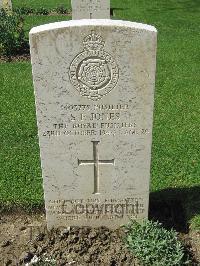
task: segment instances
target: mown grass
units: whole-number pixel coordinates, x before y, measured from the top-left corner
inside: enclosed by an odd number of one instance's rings
[[[200,26],[200,3],[196,0],[167,0],[145,0],[125,1],[113,0],[114,18],[141,22],[154,25],[158,30],[158,48],[154,124],[153,139],[151,181],[151,192],[161,191],[170,188],[177,191],[183,187],[185,192],[181,195],[187,217],[193,227],[200,227],[200,165],[199,161],[200,139],[199,135],[200,129],[200,90],[199,86],[200,78],[198,74],[200,56],[199,52],[200,42],[199,34]],[[0,201],[4,202],[25,204],[26,202],[39,203],[43,202],[37,133],[35,117],[34,101],[30,63],[2,63],[0,67],[1,113],[0,121],[2,126],[0,132],[2,141],[0,152],[1,167],[0,172]],[[33,26],[50,22],[70,19],[62,16],[26,16],[25,21],[26,32]],[[54,8],[63,2],[68,5],[67,1],[34,1],[28,3],[32,7],[39,7]],[[13,0],[13,6],[26,6],[28,1]]]
[[[33,27],[39,26],[39,25],[51,23],[61,21],[69,20],[70,18],[67,16],[60,15],[52,16],[42,16],[38,15],[36,16],[25,16],[25,27],[26,35],[28,36],[30,29]]]
[[[16,7],[26,7],[39,8],[43,7],[44,8],[51,9],[55,8],[59,6],[63,6],[67,8],[71,7],[71,1],[69,0],[27,0],[12,0],[13,6]]]
[[[1,138],[0,161],[0,192],[0,202],[17,204],[28,203],[41,203],[42,196],[42,183],[39,159],[39,152],[36,121],[35,114],[34,99],[30,63],[24,62],[20,63],[4,63],[0,64],[0,71],[1,75],[0,82],[1,94],[0,92],[1,110],[1,114],[0,118],[1,128],[0,132]]]

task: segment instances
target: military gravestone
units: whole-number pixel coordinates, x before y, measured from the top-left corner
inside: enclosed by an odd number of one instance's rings
[[[72,0],[71,4],[72,6],[72,18],[75,19],[109,19],[110,17],[110,0]]]
[[[148,216],[148,208],[151,150],[156,54],[156,29],[151,26],[126,21],[93,20],[77,20],[50,24],[33,28],[30,33],[30,42],[38,125],[46,210],[48,228],[71,225],[88,226],[107,226],[114,228],[125,223],[131,218],[139,220]]]

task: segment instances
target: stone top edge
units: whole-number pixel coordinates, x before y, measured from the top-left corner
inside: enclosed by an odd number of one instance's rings
[[[118,20],[102,19],[89,19],[91,20],[86,19],[82,19],[80,20],[73,20],[58,22],[46,24],[32,28],[29,34],[31,35],[47,31],[58,29],[69,27],[73,27],[90,26],[110,26],[129,27],[135,29],[147,30],[148,31],[157,32],[156,28],[153,26],[145,24],[127,21]]]

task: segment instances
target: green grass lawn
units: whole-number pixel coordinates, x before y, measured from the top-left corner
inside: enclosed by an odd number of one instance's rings
[[[63,6],[67,8],[71,7],[71,1],[69,0],[12,0],[13,6],[14,7],[26,7],[39,8],[43,7],[44,8],[51,9],[55,8],[59,6]]]
[[[69,20],[70,18],[66,16],[59,15],[53,16],[41,16],[37,15],[33,16],[25,16],[25,28],[24,26],[27,36],[31,28],[37,26],[44,24],[46,24],[60,21]]]
[[[158,43],[156,87],[152,159],[152,168],[151,191],[155,193],[161,191],[160,195],[167,189],[174,191],[173,195],[183,202],[187,220],[195,227],[200,227],[200,139],[199,135],[200,129],[200,75],[198,74],[200,58],[199,48],[200,44],[200,3],[196,0],[168,0],[151,0],[128,0],[124,1],[113,0],[112,5],[116,19],[130,20],[154,25],[158,30]],[[29,203],[34,205],[43,203],[43,196],[36,123],[31,69],[30,62],[0,63],[1,113],[0,120],[1,124],[0,173],[0,202],[23,205]],[[64,16],[25,16],[25,28],[27,32],[34,26],[55,21],[70,19]],[[14,7],[25,6],[39,7],[53,8],[63,3],[69,6],[69,2],[52,0],[44,1],[31,1],[13,0]]]
[[[35,114],[34,99],[32,82],[31,69],[30,63],[23,62],[21,63],[6,63],[0,64],[0,71],[1,75],[0,84],[1,92],[0,97],[1,103],[1,115],[0,120],[2,125],[0,130],[1,138],[0,161],[1,168],[0,169],[0,203],[8,203],[21,204],[31,202],[29,203],[36,204],[41,203],[42,196],[41,177],[41,173],[39,159],[39,152]]]

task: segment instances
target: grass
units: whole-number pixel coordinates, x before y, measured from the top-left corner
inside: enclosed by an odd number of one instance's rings
[[[23,203],[41,203],[42,196],[42,183],[40,166],[39,161],[39,151],[37,134],[33,90],[30,63],[23,62],[21,63],[14,63],[10,64],[6,63],[0,64],[1,77],[0,82],[1,92],[0,96],[1,104],[1,117],[0,119],[2,127],[0,132],[1,136],[0,163],[1,166],[0,171],[1,182],[0,180],[0,202],[20,204]]]
[[[59,6],[63,6],[67,8],[71,7],[71,3],[70,0],[13,0],[12,3],[13,3],[13,7],[27,7],[38,8],[42,8],[40,7],[51,9],[55,8]]]
[[[158,30],[158,45],[154,124],[153,139],[151,179],[151,192],[155,192],[170,189],[177,192],[183,203],[187,219],[193,228],[200,228],[200,165],[199,160],[200,140],[199,136],[200,124],[200,91],[199,87],[200,77],[197,73],[200,57],[199,51],[200,41],[199,34],[200,26],[200,3],[196,0],[168,0],[151,0],[129,0],[125,1],[113,0],[112,5],[116,19],[136,21],[154,25]],[[1,143],[0,156],[1,160],[0,179],[0,201],[4,203],[16,203],[23,204],[31,202],[39,204],[43,202],[40,165],[33,92],[30,62],[22,63],[4,63],[0,64],[1,112]],[[34,26],[41,24],[68,19],[62,16],[27,16],[25,20],[25,27],[27,32]],[[35,1],[29,1],[28,5],[35,8],[39,7],[54,8],[63,3],[70,4],[66,1]],[[27,1],[14,0],[12,4],[16,7],[27,5]]]
[[[65,16],[47,16],[41,16],[37,15],[39,16],[25,16],[25,30],[27,35],[32,27],[35,27],[44,24],[46,24],[60,21],[69,20],[69,17]]]

